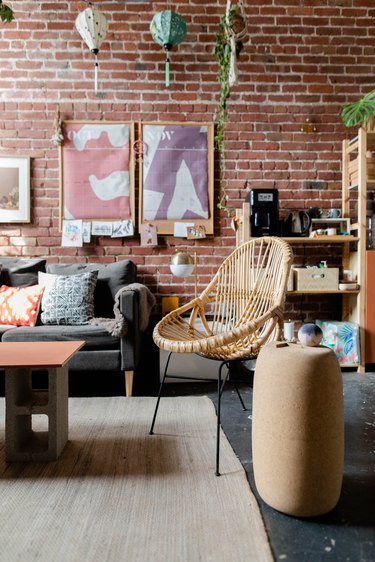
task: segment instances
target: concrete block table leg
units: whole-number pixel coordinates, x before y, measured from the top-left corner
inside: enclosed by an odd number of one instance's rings
[[[48,372],[49,383],[48,400],[49,424],[48,439],[48,452],[47,456],[44,460],[56,460],[64,447],[68,439],[68,365],[60,368],[49,369]]]
[[[32,437],[32,423],[29,405],[31,400],[32,388],[31,370],[26,368],[6,369],[5,391],[6,401],[6,441],[5,445],[6,461],[24,461],[29,460],[29,453],[25,450]]]
[[[6,461],[47,461],[56,460],[63,449],[68,439],[68,365],[58,368],[48,368],[48,389],[47,400],[44,392],[33,391],[32,384],[31,369],[21,368],[6,369],[6,386],[5,390],[6,404]],[[33,431],[32,422],[32,415],[46,415],[48,419],[48,432]]]

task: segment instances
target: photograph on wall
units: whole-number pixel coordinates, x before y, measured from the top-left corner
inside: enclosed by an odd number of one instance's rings
[[[213,124],[201,123],[142,123],[140,133],[142,148],[140,171],[140,224],[151,221],[157,225],[159,234],[174,234],[174,222],[188,221],[191,223],[204,226],[207,234],[213,234]]]
[[[25,222],[30,222],[30,159],[27,157],[0,156],[0,223]]]
[[[61,219],[73,220],[80,219],[88,221],[93,220],[125,220],[134,218],[134,171],[131,148],[134,141],[134,124],[117,122],[99,121],[88,122],[66,121],[61,125],[64,138],[60,152],[61,178],[61,208],[60,213]]]

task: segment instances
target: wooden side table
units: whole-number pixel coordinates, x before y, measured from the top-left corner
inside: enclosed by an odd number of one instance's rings
[[[6,461],[47,461],[56,460],[62,451],[68,439],[68,362],[78,350],[84,346],[85,341],[60,341],[58,342],[0,342],[0,367],[5,369],[6,436],[5,451]],[[48,391],[35,391],[32,386],[32,369],[46,369],[48,373]],[[43,414],[48,417],[48,430],[43,432],[34,431],[32,425],[32,416]]]

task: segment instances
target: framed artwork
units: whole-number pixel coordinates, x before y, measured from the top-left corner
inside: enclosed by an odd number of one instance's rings
[[[61,124],[64,139],[60,148],[60,226],[63,219],[68,220],[81,219],[85,221],[100,220],[110,221],[135,220],[134,203],[134,166],[131,147],[134,141],[134,127],[132,123],[108,121],[66,121]]]
[[[140,156],[139,177],[140,194],[139,199],[139,224],[150,223],[157,226],[157,233],[173,235],[175,223],[188,223],[197,227],[204,227],[206,234],[213,234],[213,223],[214,157],[214,128],[212,123],[169,123],[153,122],[139,124],[139,145],[138,152]]]
[[[26,222],[30,222],[30,157],[6,156],[0,156],[0,223]]]

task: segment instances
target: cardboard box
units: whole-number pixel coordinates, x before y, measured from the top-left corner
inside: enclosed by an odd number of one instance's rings
[[[293,268],[294,284],[295,290],[302,291],[313,291],[322,292],[332,290],[338,290],[339,272],[339,268],[326,268],[311,267],[307,268]]]

